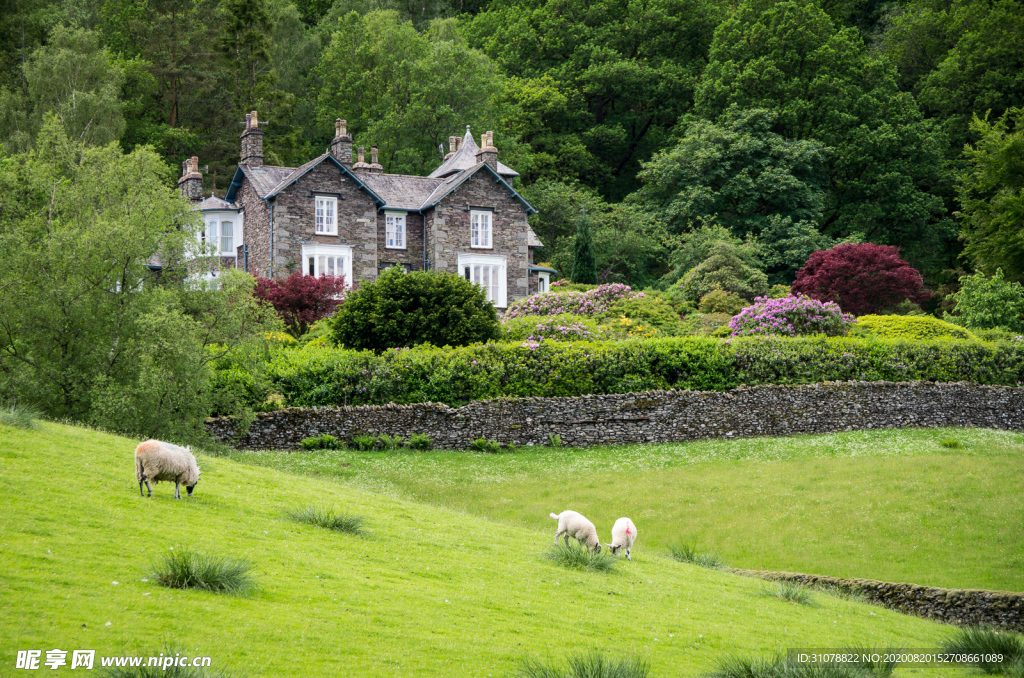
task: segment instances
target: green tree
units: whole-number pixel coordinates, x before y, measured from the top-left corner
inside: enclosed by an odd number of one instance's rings
[[[26,150],[41,127],[44,114],[51,112],[57,115],[67,132],[84,145],[102,145],[119,140],[125,128],[120,92],[125,77],[123,68],[109,52],[100,45],[100,35],[94,31],[57,25],[51,32],[49,44],[34,51],[23,66],[25,85],[22,95],[9,91],[0,94],[0,135],[9,151]]]
[[[732,106],[769,108],[777,117],[772,130],[788,140],[815,140],[830,148],[828,167],[829,184],[819,229],[836,239],[859,233],[859,239],[900,246],[909,259],[933,263],[951,248],[953,227],[942,198],[935,194],[951,184],[943,154],[947,145],[943,134],[930,121],[924,120],[912,96],[898,91],[893,67],[883,59],[871,56],[854,30],[838,28],[813,0],[786,0],[771,5],[749,0],[717,28],[706,70],[696,93],[696,112],[707,120],[719,120]]]
[[[439,346],[460,346],[499,338],[500,326],[493,304],[487,301],[483,289],[460,276],[444,273],[418,271],[408,273],[397,267],[385,271],[374,281],[364,283],[347,297],[345,302],[329,321],[334,341],[347,348],[372,350],[379,353],[390,348],[410,347],[424,342]]]
[[[0,393],[34,404],[52,417],[66,417],[138,435],[171,436],[187,439],[201,435],[201,420],[208,414],[211,363],[272,327],[263,322],[266,314],[251,296],[252,279],[248,275],[227,276],[221,289],[182,283],[185,261],[196,245],[197,215],[168,183],[164,165],[152,151],[141,149],[124,156],[116,144],[91,148],[69,139],[55,115],[47,115],[34,152],[4,159],[0,165],[0,188],[6,196],[0,209],[0,344]],[[158,261],[164,272],[157,278],[150,269]]]
[[[686,273],[682,280],[681,285],[685,298],[690,301],[697,302],[714,290],[718,289],[738,296],[747,301],[766,294],[769,288],[767,277],[763,272],[748,264],[740,248],[728,242],[718,241],[710,246],[708,258]]]
[[[714,217],[698,217],[689,226],[689,230],[681,234],[673,235],[668,238],[666,245],[670,252],[668,259],[670,267],[663,279],[663,283],[673,284],[680,280],[685,274],[709,258],[714,247],[720,242],[729,246],[729,251],[741,259],[743,264],[755,269],[761,269],[764,252],[757,240],[752,238],[742,239],[736,236],[728,229],[717,223]]]
[[[241,115],[254,108],[267,114],[269,106],[278,100],[275,90],[277,78],[272,66],[270,54],[272,48],[273,24],[267,0],[225,0],[226,19],[222,40],[222,48],[230,74],[236,114]]]
[[[1002,270],[997,268],[994,274],[989,277],[981,273],[960,277],[961,289],[951,296],[956,303],[952,313],[945,314],[946,321],[971,329],[1002,329],[1014,332],[1024,333],[1024,286],[1017,282],[1011,282],[1004,279]]]
[[[993,122],[975,117],[971,128],[980,141],[964,151],[969,164],[966,172],[959,177],[958,186],[961,205],[962,236],[966,243],[964,254],[982,271],[991,272],[1002,267],[1011,279],[1024,279],[1024,108],[1010,110]]]
[[[597,284],[598,282],[592,234],[588,215],[584,211],[578,218],[573,247],[572,269],[570,279],[574,282],[580,284]]]
[[[359,146],[378,145],[381,150],[380,163],[391,173],[423,174],[436,168],[443,161],[438,149],[453,134],[460,134],[468,123],[482,130],[491,117],[492,102],[501,85],[490,59],[462,42],[443,38],[451,37],[451,32],[443,31],[431,36],[418,34],[411,23],[402,21],[396,11],[380,11],[362,17],[353,12],[340,18],[316,69],[320,90],[317,99],[317,117],[322,128],[332,130],[335,117],[346,118]],[[501,148],[503,141],[499,136],[497,143]]]

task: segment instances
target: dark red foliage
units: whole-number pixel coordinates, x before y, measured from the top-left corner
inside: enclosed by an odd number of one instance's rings
[[[813,252],[802,269],[797,272],[796,279],[790,290],[795,294],[801,293],[822,301],[836,301],[844,312],[860,315],[870,314],[894,307],[905,300],[921,303],[931,297],[931,292],[923,288],[923,279],[919,272],[899,257],[899,248],[868,243],[861,244],[845,243],[828,250]]]
[[[286,279],[276,279],[258,278],[254,296],[269,302],[287,325],[289,333],[296,337],[306,332],[311,324],[334,313],[341,303],[345,288],[344,276],[324,276],[319,278],[296,271]]]

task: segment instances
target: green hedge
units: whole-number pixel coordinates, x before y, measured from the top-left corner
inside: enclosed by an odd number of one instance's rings
[[[960,327],[931,316],[864,315],[857,318],[856,328],[876,336],[891,339],[913,340],[952,339],[971,340],[977,338],[969,331]]]
[[[771,338],[749,337],[726,341],[702,337],[673,337],[613,342],[544,342],[535,349],[512,343],[493,343],[457,348],[392,349],[380,355],[313,345],[277,355],[269,366],[268,375],[289,406],[432,402],[460,406],[474,400],[499,397],[564,396],[618,393],[657,389],[727,390],[742,384],[796,384],[838,380],[939,381],[970,381],[987,384],[1018,385],[1024,380],[1024,343],[940,342],[910,342],[842,337]]]

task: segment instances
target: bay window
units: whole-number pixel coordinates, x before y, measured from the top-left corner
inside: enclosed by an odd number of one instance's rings
[[[507,258],[503,256],[473,255],[458,255],[458,270],[460,275],[479,286],[485,291],[487,300],[492,302],[496,307],[503,308],[507,307]]]
[[[346,286],[351,287],[353,282],[352,277],[352,251],[351,247],[339,245],[328,245],[317,243],[307,243],[302,245],[302,274],[316,277],[331,276],[344,276]]]

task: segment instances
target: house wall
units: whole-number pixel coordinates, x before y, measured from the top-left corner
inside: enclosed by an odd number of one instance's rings
[[[389,249],[385,247],[386,239],[386,216],[384,210],[377,213],[377,241],[380,245],[378,256],[379,262],[394,262],[410,264],[413,270],[423,270],[423,229],[424,219],[423,215],[416,213],[406,213],[406,249]]]
[[[243,242],[248,248],[248,272],[258,277],[270,277],[270,209],[259,197],[247,178],[242,183],[235,197],[235,202],[243,210]],[[244,261],[240,258],[239,267],[244,266]]]
[[[374,280],[377,276],[377,218],[375,201],[349,177],[343,175],[337,167],[329,162],[323,162],[279,194],[274,201],[274,237],[275,241],[274,273],[279,276],[289,274],[300,266],[302,242],[313,242],[350,246],[353,251],[353,275],[356,280]],[[315,235],[315,202],[314,192],[337,194],[338,235]],[[253,255],[250,251],[250,266]]]
[[[530,294],[529,251],[527,244],[527,215],[521,204],[497,183],[490,172],[482,170],[471,177],[442,200],[428,217],[428,252],[433,270],[456,273],[458,254],[507,255],[507,295],[509,304]],[[495,211],[492,220],[492,249],[471,248],[470,243],[470,206],[490,207]]]

